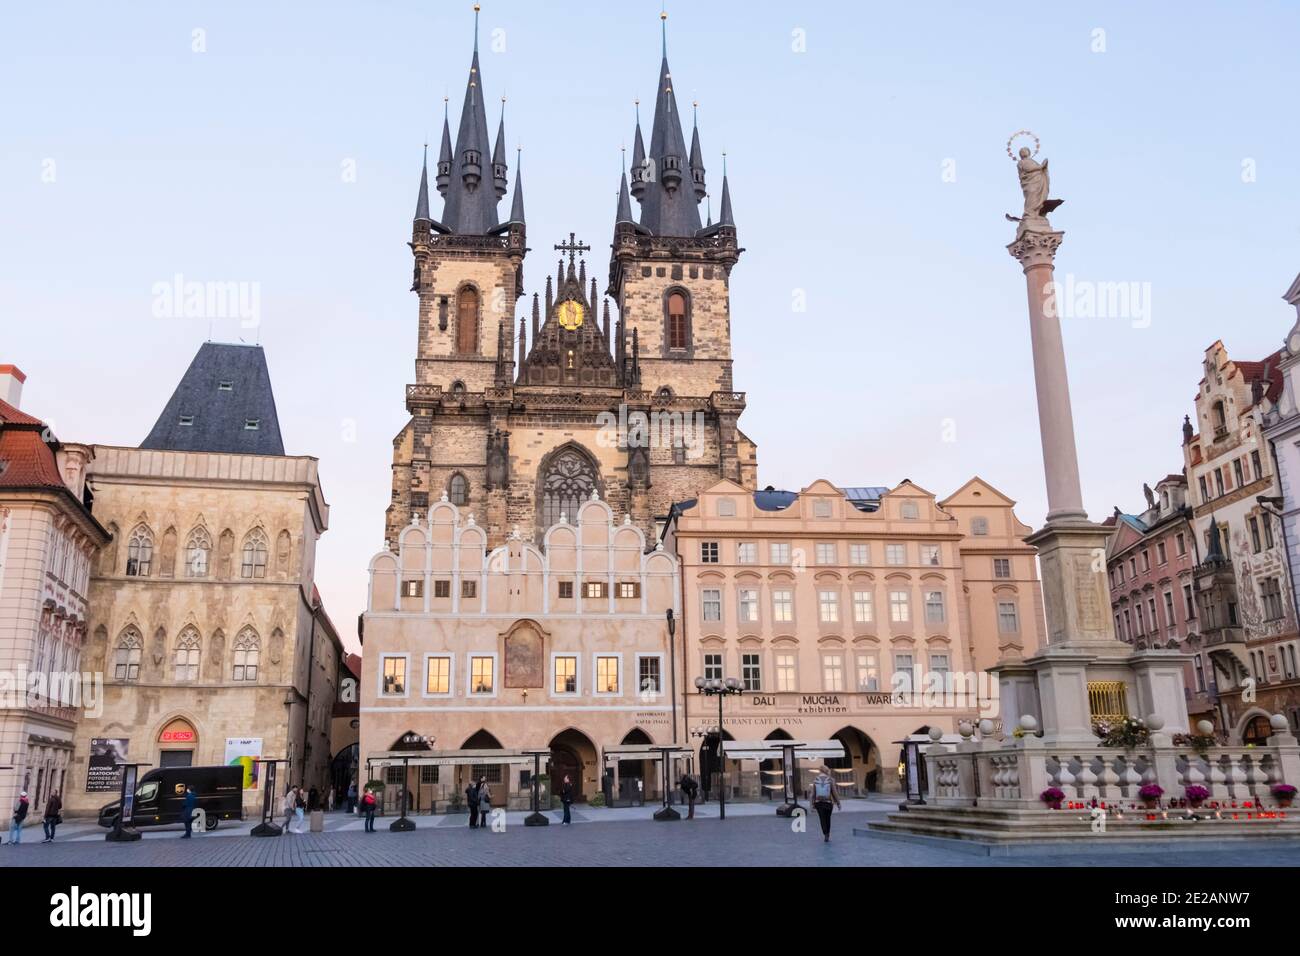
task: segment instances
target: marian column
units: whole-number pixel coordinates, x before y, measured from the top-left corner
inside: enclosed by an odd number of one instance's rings
[[[1025,203],[1022,217],[1006,217],[1018,223],[1015,239],[1006,248],[1022,267],[1026,280],[1032,349],[1048,507],[1046,525],[1025,540],[1038,548],[1049,646],[1029,660],[998,663],[1004,725],[1024,714],[1039,716],[1045,736],[1055,740],[1094,741],[1088,680],[1122,681],[1127,685],[1126,706],[1129,716],[1161,715],[1170,731],[1187,729],[1181,652],[1164,650],[1138,652],[1116,639],[1110,609],[1105,550],[1111,529],[1090,522],[1083,505],[1069,387],[1054,278],[1054,260],[1065,233],[1053,229],[1047,217],[1063,200],[1049,198],[1048,160],[1038,163],[1028,148],[1021,148],[1016,162]]]

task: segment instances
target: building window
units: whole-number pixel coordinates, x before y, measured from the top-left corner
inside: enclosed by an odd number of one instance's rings
[[[829,692],[844,692],[844,672],[842,655],[834,653],[823,655],[823,690]]]
[[[450,580],[444,579],[434,580],[434,598],[449,599],[451,591],[450,584]]]
[[[149,576],[151,571],[153,548],[152,536],[148,529],[143,526],[139,526],[133,531],[128,544],[128,554],[126,570],[127,576]]]
[[[994,577],[1000,579],[1009,579],[1011,576],[1010,560],[1006,558],[994,558],[993,563]]]
[[[1175,627],[1175,612],[1173,595],[1172,591],[1164,591],[1163,596],[1164,610],[1166,625],[1167,628],[1172,629]]]
[[[572,581],[559,581],[557,594],[559,599],[572,599],[574,595]]]
[[[849,545],[849,557],[851,565],[860,566],[864,566],[870,564],[870,554],[869,545],[864,543],[854,543]]]
[[[901,517],[906,520],[916,520],[919,516],[919,510],[916,502],[903,502],[900,509]]]
[[[1259,526],[1259,522],[1256,516],[1249,516],[1247,520],[1252,546],[1253,553],[1259,554],[1262,549],[1262,540]]]
[[[660,656],[640,656],[638,660],[638,683],[640,695],[651,696],[662,693],[662,662]]]
[[[1276,620],[1283,617],[1283,606],[1280,588],[1280,577],[1265,578],[1261,584],[1261,593],[1264,610],[1265,620]]]
[[[260,419],[250,418],[245,420],[244,427],[245,430],[259,430],[260,426]]]
[[[618,587],[618,597],[622,599],[635,599],[640,597],[640,586],[639,582],[619,582]]]
[[[469,487],[467,479],[460,472],[452,475],[448,485],[448,496],[450,503],[459,506],[467,505],[469,500]]]
[[[175,652],[174,665],[174,679],[179,682],[189,682],[197,680],[199,675],[200,653],[200,642],[198,632],[192,627],[188,627],[181,632]]]
[[[736,504],[734,499],[730,498],[723,498],[718,500],[716,509],[718,517],[736,517]]]
[[[1194,659],[1195,682],[1197,691],[1203,694],[1206,689],[1204,668],[1202,656],[1198,654]]]
[[[906,545],[902,544],[887,544],[885,548],[886,552],[886,564],[897,566],[906,564]]]
[[[414,579],[402,581],[402,596],[409,598],[419,598],[423,596],[423,579]]]
[[[838,605],[839,592],[835,590],[820,590],[819,595],[819,618],[822,623],[835,623],[839,622]]]
[[[786,542],[774,542],[769,545],[770,560],[770,564],[778,566],[790,566],[790,544]]]
[[[1143,550],[1141,555],[1142,557],[1143,571],[1146,572],[1150,571],[1150,557],[1149,550]]]
[[[1163,565],[1167,563],[1167,552],[1165,543],[1162,541],[1157,544],[1157,556],[1158,564]]]
[[[907,591],[901,590],[890,591],[890,609],[891,621],[897,623],[904,623],[910,620],[909,596]]]
[[[383,688],[382,693],[386,695],[401,696],[406,694],[406,667],[407,663],[405,657],[385,656],[382,661],[383,671]]]
[[[1014,602],[998,602],[999,632],[1007,634],[1019,633],[1018,613],[1017,606]]]
[[[862,692],[873,692],[879,690],[879,678],[878,657],[876,652],[860,652],[856,655],[857,669],[857,691]]]
[[[815,557],[817,565],[832,565],[837,563],[837,545],[833,542],[817,542],[815,546]]]
[[[921,565],[938,566],[940,563],[940,547],[937,545],[924,545],[920,547],[921,561]]]
[[[927,623],[935,624],[942,623],[946,620],[945,605],[943,591],[927,591],[925,598],[925,613]]]
[[[604,599],[608,597],[607,588],[607,582],[595,581],[586,581],[584,587],[584,597],[588,599]]]
[[[543,526],[548,528],[560,522],[562,517],[569,523],[576,523],[578,511],[582,503],[590,499],[593,491],[597,489],[597,471],[588,457],[572,447],[561,448],[547,463],[541,483],[542,514]]]
[[[466,285],[459,290],[457,299],[456,352],[463,354],[470,354],[478,351],[478,339],[479,295],[476,289]]]
[[[1233,460],[1233,469],[1236,487],[1241,487],[1246,483],[1243,474],[1242,459]]]
[[[707,680],[721,680],[723,672],[722,655],[719,653],[709,653],[704,655],[703,677]]]
[[[719,563],[719,544],[715,541],[701,541],[700,548],[701,563],[706,564],[714,564]]]
[[[793,692],[797,690],[796,666],[795,655],[790,653],[778,653],[775,657],[775,662],[777,686],[777,692]]]
[[[1195,617],[1195,607],[1193,593],[1193,586],[1189,584],[1183,586],[1183,591],[1185,610],[1185,617],[1190,619]]]
[[[1179,532],[1176,536],[1176,551],[1179,556],[1186,555],[1186,541],[1184,533]]]
[[[745,588],[738,591],[738,619],[740,623],[757,623],[759,618],[758,599],[758,590]]]
[[[677,291],[669,293],[666,302],[666,315],[667,333],[666,338],[669,350],[678,351],[685,351],[689,348],[688,305],[685,295]]]
[[[896,690],[903,692],[909,692],[915,689],[914,659],[911,652],[895,652],[894,657],[894,675],[893,682]]]
[[[197,578],[207,577],[211,550],[211,540],[205,529],[199,528],[191,532],[186,547],[186,573],[188,577]]]
[[[1221,497],[1225,494],[1225,486],[1223,474],[1221,469],[1216,468],[1213,473],[1215,481],[1216,491],[1218,496]]]
[[[1198,477],[1200,496],[1202,503],[1208,502],[1210,496],[1209,495],[1207,485],[1207,481],[1206,476],[1202,475]]]
[[[984,517],[976,517],[971,519],[971,535],[982,536],[988,535],[989,531],[988,520]]]
[[[1260,453],[1257,449],[1251,452],[1251,458],[1254,476],[1256,480],[1261,479],[1264,475],[1262,467]]]
[[[232,679],[237,682],[246,681],[256,683],[260,658],[260,642],[255,632],[247,627],[240,632],[234,645]]]
[[[722,618],[721,593],[720,589],[703,589],[701,594],[702,606],[702,621],[713,623],[721,622]]]
[[[793,592],[788,589],[774,589],[772,593],[773,613],[773,622],[788,623],[793,622]]]
[[[114,655],[114,676],[117,681],[131,682],[138,680],[142,653],[142,641],[138,632],[132,628],[123,632],[116,647]]]
[[[477,581],[471,580],[462,580],[462,584],[461,597],[472,599],[476,597],[477,591]]]
[[[1264,547],[1270,550],[1274,547],[1274,540],[1271,522],[1271,516],[1266,513],[1261,518],[1264,535]]]
[[[574,656],[556,656],[554,660],[554,673],[553,690],[556,695],[569,695],[577,693],[577,679],[578,659]]]
[[[928,657],[929,663],[929,669],[931,673],[947,676],[950,670],[950,656],[946,653],[930,653]]]
[[[253,529],[245,539],[242,552],[241,576],[246,579],[264,579],[266,574],[268,546],[265,534],[259,529]]]
[[[470,662],[470,686],[472,695],[492,695],[495,687],[494,680],[495,658],[486,656],[472,656]]]
[[[816,499],[814,502],[814,518],[825,519],[833,517],[831,500],[826,499]]]
[[[863,624],[870,623],[874,620],[873,595],[872,591],[860,590],[853,592],[854,622]]]
[[[737,544],[737,562],[741,564],[757,564],[757,545],[752,542],[743,542]]]
[[[446,656],[431,656],[426,659],[426,685],[425,694],[430,695],[445,696],[451,693],[451,658]]]
[[[742,673],[742,683],[745,691],[758,691],[762,690],[760,656],[756,653],[745,653],[741,655]]]

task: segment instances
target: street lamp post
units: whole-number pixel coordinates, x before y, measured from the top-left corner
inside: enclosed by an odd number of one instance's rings
[[[743,687],[741,681],[735,678],[711,678],[697,677],[694,681],[697,691],[707,696],[716,696],[718,700],[719,779],[719,799],[720,819],[725,820],[725,758],[722,747],[723,735],[723,701],[726,696],[743,694]]]
[[[676,622],[673,609],[669,607],[666,612],[666,620],[669,639],[670,661],[670,684],[672,715],[672,738],[675,745],[678,741],[678,731],[676,689],[675,646],[675,638]]]

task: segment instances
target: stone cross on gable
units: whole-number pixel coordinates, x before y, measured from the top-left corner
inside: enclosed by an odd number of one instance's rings
[[[567,243],[563,242],[554,246],[555,249],[563,253],[568,252],[571,265],[574,262],[576,254],[581,252],[590,251],[592,247],[576,240],[575,233],[571,232]]]

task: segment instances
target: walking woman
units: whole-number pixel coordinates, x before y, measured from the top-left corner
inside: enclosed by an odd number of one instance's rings
[[[294,816],[296,803],[296,787],[291,785],[287,790],[282,802],[282,810],[284,814],[284,819],[283,830],[286,832],[291,832],[291,824]]]
[[[830,837],[832,806],[836,809],[840,809],[841,805],[836,786],[829,769],[826,765],[822,765],[812,785],[812,803],[818,814],[825,842],[829,842]]]
[[[301,834],[304,832],[303,827],[306,803],[301,786],[295,789],[295,798],[294,821],[297,828],[295,832]]]
[[[480,829],[484,829],[488,827],[488,822],[492,807],[491,804],[491,790],[485,776],[481,776],[479,780],[478,794],[479,802],[479,823]]]

